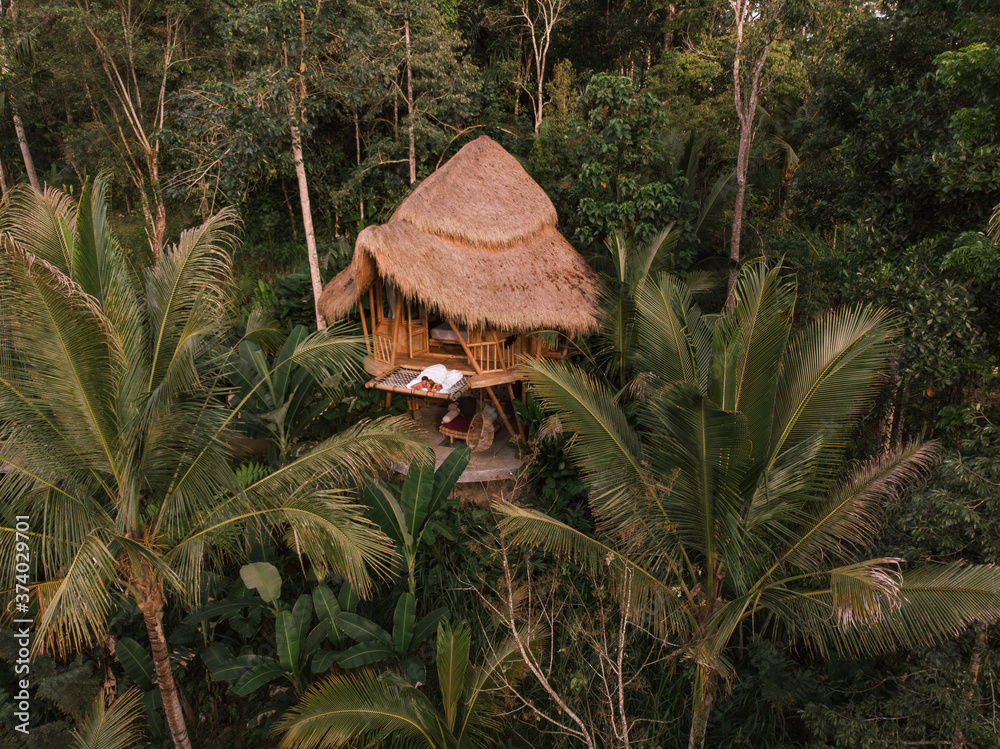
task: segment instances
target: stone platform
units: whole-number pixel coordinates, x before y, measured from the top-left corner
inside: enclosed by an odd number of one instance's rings
[[[495,426],[497,430],[491,445],[486,451],[472,453],[470,463],[457,482],[462,483],[503,481],[513,479],[523,465],[523,461],[518,457],[517,451],[507,445],[511,437],[499,421]],[[433,449],[435,454],[435,467],[439,466],[455,447],[464,443],[456,438],[453,445],[448,437],[438,432],[438,426],[448,407],[428,404],[425,399],[420,399],[424,401],[418,411],[410,412],[414,417],[414,424],[418,430],[418,438]],[[399,474],[406,474],[408,466],[399,465],[394,467]]]

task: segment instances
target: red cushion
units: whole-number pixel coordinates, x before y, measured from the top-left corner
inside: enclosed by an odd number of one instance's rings
[[[456,417],[448,423],[442,423],[441,426],[457,432],[467,432],[472,421],[474,414],[467,415],[460,415]]]

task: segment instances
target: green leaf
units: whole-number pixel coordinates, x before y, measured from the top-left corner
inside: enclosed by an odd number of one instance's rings
[[[401,658],[408,653],[413,638],[416,603],[415,595],[405,592],[399,596],[394,614],[393,635],[394,646]]]
[[[454,730],[458,712],[458,706],[463,690],[465,675],[469,665],[469,654],[471,643],[471,632],[466,622],[461,622],[453,629],[448,622],[444,621],[439,624],[437,642],[437,669],[447,725],[450,730]]]
[[[348,613],[354,613],[360,599],[352,587],[349,583],[344,583],[341,589],[338,597],[338,601],[341,611]]]
[[[318,674],[326,672],[336,661],[340,654],[328,648],[321,648],[315,655],[312,660],[311,669],[314,674]]]
[[[242,697],[248,695],[277,678],[286,674],[286,670],[281,665],[272,662],[259,664],[245,673],[239,680],[233,688],[234,693]]]
[[[399,503],[405,518],[405,530],[410,540],[408,545],[415,546],[422,534],[423,527],[427,519],[430,506],[433,498],[434,476],[433,464],[425,460],[417,460],[410,465],[402,487]]]
[[[268,603],[275,603],[280,597],[282,583],[278,569],[268,562],[256,562],[242,566],[240,572],[241,578],[248,589],[256,590],[261,597]]]
[[[315,628],[307,635],[304,651],[304,655],[307,657],[315,653],[326,639],[333,625],[329,620],[324,619],[319,622]]]
[[[245,610],[238,610],[227,619],[231,627],[246,640],[251,639],[258,629],[262,619],[262,610],[263,602],[259,605]]]
[[[355,668],[395,657],[397,652],[390,646],[378,641],[371,640],[359,643],[343,652],[337,659],[338,664],[344,668]]]
[[[433,488],[430,502],[424,522],[425,528],[427,523],[444,504],[459,478],[467,467],[471,458],[471,450],[463,444],[451,451],[434,474]]]
[[[212,681],[222,680],[215,676],[215,671],[231,660],[233,656],[229,647],[223,643],[214,641],[211,645],[201,651],[200,656],[205,666],[212,675]]]
[[[152,657],[146,649],[134,640],[128,637],[121,637],[115,645],[115,655],[128,675],[136,685],[145,692],[156,689],[156,680],[154,663]]]
[[[378,640],[391,646],[393,642],[392,637],[380,627],[369,620],[354,613],[342,612],[337,619],[337,625],[346,633],[354,639],[360,642],[371,640]]]
[[[304,644],[309,633],[312,620],[312,600],[310,594],[301,594],[292,608],[292,613],[293,619],[296,630],[297,639],[300,643]]]
[[[156,741],[163,742],[166,738],[166,728],[165,723],[159,709],[162,705],[162,696],[158,689],[145,692],[142,701],[151,736]]]
[[[262,601],[255,597],[245,598],[227,598],[223,600],[210,602],[194,611],[183,620],[183,624],[199,623],[209,620],[228,617],[234,614],[239,614],[244,608],[259,608],[263,606]]]
[[[222,663],[212,672],[212,681],[230,681],[237,680],[248,670],[264,663],[276,663],[275,659],[251,654],[242,654]]]
[[[426,671],[423,663],[417,656],[408,656],[401,661],[400,665],[407,682],[412,686],[416,687],[426,682]]]
[[[321,620],[325,619],[333,623],[341,610],[340,604],[328,586],[324,585],[317,585],[313,590],[312,595],[313,603],[317,618]]]
[[[385,534],[395,542],[397,546],[406,547],[412,546],[413,540],[407,529],[407,515],[390,488],[376,482],[365,487],[360,498],[369,508],[369,513]]]
[[[293,673],[298,672],[299,659],[304,642],[300,639],[298,622],[292,612],[286,611],[280,611],[276,618],[276,642],[279,661],[286,671]]]
[[[448,617],[450,610],[446,607],[442,607],[431,612],[424,616],[415,626],[413,632],[413,636],[410,645],[410,650],[415,650],[421,646],[437,629],[439,624]]]
[[[343,636],[337,625],[337,618],[341,612],[341,607],[331,590],[326,585],[318,585],[313,590],[313,603],[316,614],[320,621],[328,621],[330,625],[327,636],[333,644],[339,648],[343,645]]]

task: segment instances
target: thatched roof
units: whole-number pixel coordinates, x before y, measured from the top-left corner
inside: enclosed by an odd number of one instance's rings
[[[525,331],[554,328],[574,335],[595,329],[595,277],[589,266],[556,229],[556,212],[549,198],[507,151],[484,135],[466,145],[444,165],[426,179],[401,204],[386,224],[365,228],[358,237],[352,265],[327,284],[320,299],[320,309],[329,322],[345,314],[378,276],[452,320],[468,325]]]

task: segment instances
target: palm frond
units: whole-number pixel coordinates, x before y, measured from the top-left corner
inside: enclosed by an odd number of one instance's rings
[[[376,470],[401,463],[405,464],[424,455],[426,447],[414,437],[406,416],[395,417],[385,417],[355,425],[322,442],[299,458],[275,471],[246,489],[250,497],[266,492],[285,495],[311,481],[330,482],[342,481],[348,478],[359,485]]]
[[[436,665],[444,709],[445,722],[449,730],[454,732],[458,715],[459,706],[463,693],[466,674],[470,664],[469,657],[471,642],[471,630],[466,622],[460,622],[454,627],[446,620],[439,623],[437,633],[437,646]]]
[[[477,747],[491,746],[495,741],[496,732],[499,727],[496,712],[498,697],[507,686],[518,683],[527,671],[527,665],[523,659],[520,648],[512,639],[507,638],[498,647],[491,647],[488,656],[481,666],[472,666],[465,679],[464,702],[461,719],[454,733],[460,745],[471,745]],[[536,627],[520,633],[525,645],[535,658],[539,657],[545,644],[543,629]]]
[[[144,715],[141,690],[134,686],[116,698],[112,704],[106,708],[104,704],[104,695],[100,694],[95,700],[94,704],[86,718],[82,729],[74,738],[73,749],[131,749],[142,744],[143,732],[140,722]]]
[[[779,380],[769,451],[771,464],[781,452],[796,442],[819,433],[826,434],[831,444],[840,445],[854,418],[871,403],[886,371],[888,360],[894,348],[892,341],[894,331],[889,322],[889,312],[861,307],[834,311],[807,326],[792,338]]]
[[[745,538],[743,517],[744,503],[738,489],[750,446],[742,414],[723,411],[696,388],[688,384],[666,389],[647,399],[640,417],[646,436],[647,453],[655,474],[669,482],[644,498],[644,523],[655,523],[654,535],[674,533],[689,556],[695,551],[713,569],[720,558],[726,560],[730,575],[738,575],[742,565],[734,564],[737,558],[745,553]]]
[[[526,366],[528,380],[533,393],[539,398],[545,408],[557,411],[565,431],[575,433],[567,452],[572,459],[579,466],[591,488],[591,502],[603,511],[614,512],[616,503],[624,500],[627,493],[643,486],[647,479],[642,463],[643,458],[642,447],[638,437],[629,425],[626,417],[606,388],[596,382],[584,371],[543,361],[533,361]]]
[[[693,227],[694,234],[702,240],[708,239],[708,234],[720,226],[729,200],[734,190],[733,185],[737,171],[734,169],[719,176],[713,184],[709,193],[702,202],[700,211]]]
[[[448,743],[438,716],[428,709],[427,701],[415,699],[407,688],[381,679],[373,672],[332,677],[310,689],[298,704],[286,713],[276,727],[275,732],[281,734],[280,749],[312,749],[342,747],[358,741],[371,747],[390,740],[398,744],[426,749],[446,749]]]
[[[637,347],[637,368],[653,373],[661,382],[673,384],[683,382],[700,386],[709,373],[700,371],[698,349],[706,345],[712,338],[702,322],[700,311],[694,304],[687,286],[671,276],[661,275],[649,279],[638,289],[636,301],[638,338]]]
[[[260,307],[253,307],[247,317],[246,326],[243,337],[237,342],[237,346],[245,341],[252,341],[263,348],[274,350],[281,346],[288,333],[277,325],[266,310]]]
[[[156,391],[170,368],[182,366],[174,363],[175,357],[181,357],[188,366],[191,345],[182,346],[195,332],[225,320],[228,301],[228,282],[231,277],[231,260],[229,251],[234,241],[232,227],[236,221],[236,212],[227,209],[212,217],[200,227],[183,232],[176,246],[166,252],[162,260],[147,272],[147,303],[152,326],[152,354],[148,392]]]
[[[19,383],[22,396],[36,403],[56,421],[63,437],[87,464],[105,473],[116,474],[117,432],[115,406],[117,364],[123,357],[111,332],[111,327],[94,300],[54,266],[19,250],[11,249],[0,254],[0,273],[8,277],[1,289],[0,306],[20,310],[16,324],[6,326],[6,334],[21,363],[31,374]]]
[[[605,581],[625,599],[630,600],[629,618],[637,622],[649,622],[657,632],[665,633],[683,631],[691,624],[692,612],[681,598],[686,594],[681,584],[674,585],[658,579],[645,569],[634,563],[619,550],[586,535],[537,511],[499,501],[493,506],[501,516],[500,527],[514,545],[529,548],[540,546],[549,553],[570,558],[583,567],[594,579]]]
[[[793,634],[802,637],[806,644],[820,653],[836,652],[852,657],[886,653],[900,649],[931,645],[958,634],[977,621],[994,621],[1000,617],[1000,567],[989,565],[968,566],[959,563],[947,565],[928,565],[904,572],[896,590],[888,595],[872,591],[862,600],[869,609],[864,612],[853,611],[848,615],[838,611],[834,593],[830,589],[805,591],[773,590],[761,595],[760,604]],[[850,599],[840,596],[839,605],[846,605]]]
[[[898,567],[902,560],[897,558],[879,558],[855,563],[829,570],[830,597],[834,615],[840,627],[864,626],[870,622],[876,622],[898,607],[902,577]]]
[[[35,653],[45,652],[72,653],[99,641],[104,636],[116,593],[113,588],[118,579],[116,560],[106,544],[94,534],[84,538],[62,578],[39,583],[35,588],[39,601],[40,615],[32,648]]]
[[[845,561],[854,553],[867,549],[873,544],[881,530],[885,504],[898,496],[901,490],[925,479],[940,457],[940,447],[935,443],[911,443],[858,465],[837,485],[826,499],[811,509],[809,519],[799,531],[797,539],[782,556],[784,561],[802,570],[815,571],[832,562]]]
[[[285,502],[278,512],[269,514],[269,518],[279,519],[286,527],[285,541],[288,546],[309,559],[317,575],[322,577],[330,568],[346,579],[360,596],[367,597],[371,591],[371,572],[382,578],[390,577],[394,566],[393,546],[386,535],[363,515],[363,507],[346,501],[335,492],[322,492]]]
[[[636,289],[643,284],[648,276],[652,274],[672,270],[672,255],[676,248],[681,237],[682,232],[675,222],[672,222],[659,232],[647,244],[635,247],[630,264],[632,269],[631,286]]]
[[[313,333],[297,345],[289,360],[307,369],[323,387],[332,388],[347,381],[362,372],[361,361],[365,351],[365,340],[363,336],[350,335],[350,325],[342,324]]]
[[[751,445],[750,462],[762,464],[767,451],[768,434],[772,418],[778,374],[791,327],[791,315],[795,301],[795,288],[780,277],[777,269],[769,271],[762,260],[743,265],[736,288],[736,304],[733,309],[724,311],[715,327],[715,339],[726,354],[720,357],[714,356],[708,395],[721,409],[740,412],[754,433],[748,435]]]
[[[74,229],[76,221],[76,210],[70,195],[53,187],[47,187],[42,191],[37,191],[27,186],[18,186],[11,191],[10,202],[4,214],[4,219],[0,225],[0,230],[15,246],[28,251],[37,258],[52,265],[67,276],[71,274],[76,239]]]

